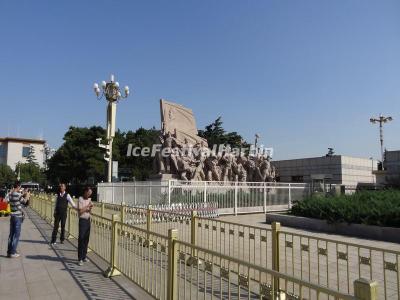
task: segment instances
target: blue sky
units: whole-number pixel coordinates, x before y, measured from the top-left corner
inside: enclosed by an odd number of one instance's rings
[[[110,73],[114,73],[121,85],[129,84],[133,95],[118,105],[117,126],[124,130],[155,126],[159,128],[159,99],[164,97],[194,109],[199,129],[222,115],[226,130],[239,132],[249,141],[253,141],[256,131],[262,136],[261,142],[275,149],[275,159],[317,156],[324,155],[329,147],[334,147],[336,153],[364,157],[379,156],[378,127],[369,123],[369,118],[380,113],[393,115],[394,121],[385,127],[387,149],[400,149],[399,131],[400,127],[400,1],[332,0],[223,1],[219,0],[185,1],[72,1],[36,1],[0,0],[0,109],[1,115],[0,136],[37,137],[43,135],[54,148],[61,144],[63,135],[70,125],[79,126],[105,125],[105,102],[96,101],[92,88],[93,82],[109,78]]]

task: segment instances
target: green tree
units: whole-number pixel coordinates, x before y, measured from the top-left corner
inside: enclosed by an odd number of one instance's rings
[[[89,128],[70,127],[64,137],[64,143],[56,152],[52,158],[48,161],[48,166],[47,175],[51,183],[55,184],[60,181],[64,181],[75,184],[91,183],[91,178],[96,182],[105,180],[106,169],[107,165],[104,159],[105,150],[98,147],[98,143],[95,139],[102,138],[102,143],[106,143],[105,138],[105,129],[94,126]],[[120,173],[125,176],[130,178],[134,177],[138,180],[146,180],[153,171],[152,164],[154,158],[140,156],[138,157],[128,156],[127,151],[130,143],[134,147],[152,147],[158,140],[159,131],[154,128],[150,129],[139,128],[138,130],[125,132],[117,130],[113,141],[113,160],[118,161]]]
[[[223,127],[222,117],[218,117],[214,122],[206,126],[204,130],[199,130],[198,132],[199,136],[206,139],[210,148],[213,148],[214,145],[229,145],[233,148],[247,147],[249,146],[237,132],[226,132]]]
[[[4,164],[0,164],[0,187],[7,186],[13,183],[16,179],[16,175],[15,173],[8,165]]]
[[[92,178],[96,182],[97,182],[105,179],[106,163],[104,159],[104,150],[98,147],[98,143],[96,139],[101,138],[105,139],[105,131],[102,127],[96,126],[88,128],[72,127],[65,133],[63,145],[58,149],[54,155],[48,162],[47,176],[51,183],[55,184],[61,181],[76,184],[82,184],[90,182]]]
[[[27,162],[29,163],[19,163],[17,166],[16,170],[19,170],[20,176],[20,181],[23,182],[36,182],[40,184],[40,185],[44,185],[46,180],[45,174],[44,174],[43,170],[39,167],[37,163],[31,163]]]
[[[30,145],[29,149],[29,153],[26,159],[28,163],[33,164],[37,164],[35,153],[35,150],[33,146],[34,145]]]
[[[115,158],[118,155],[119,166],[120,170],[124,170],[124,176],[133,177],[137,180],[146,180],[153,172],[153,157],[147,156],[129,156],[127,152],[129,146],[131,143],[132,148],[137,147],[143,148],[144,147],[148,147],[152,148],[155,143],[159,143],[158,139],[160,132],[153,127],[152,129],[139,128],[135,131],[129,131],[120,135],[117,132],[114,146],[116,145],[115,149],[119,154],[115,153]]]

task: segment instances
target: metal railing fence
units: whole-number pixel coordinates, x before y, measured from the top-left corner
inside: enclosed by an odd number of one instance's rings
[[[289,241],[289,236],[295,239],[300,235],[300,248],[305,252],[304,239],[313,237],[295,234],[280,230],[279,223],[274,223],[272,229],[267,229],[198,217],[194,212],[189,219],[176,219],[181,216],[169,216],[171,223],[182,224],[181,231],[190,231],[179,238],[179,231],[163,225],[154,225],[154,218],[168,220],[159,224],[167,224],[169,218],[161,215],[153,218],[154,212],[147,210],[146,223],[138,227],[126,223],[126,208],[119,204],[120,212],[113,206],[111,220],[104,216],[107,211],[102,203],[95,208],[104,215],[93,214],[90,248],[110,264],[106,274],[111,277],[121,272],[157,299],[196,299],[200,298],[239,299],[362,299],[398,299],[398,279],[384,275],[383,290],[377,287],[379,279],[369,277],[376,281],[360,280],[364,273],[346,279],[346,286],[352,280],[351,287],[346,290],[339,286],[326,284],[322,281],[316,282],[298,273],[299,261],[290,260],[290,254],[283,249],[291,245],[294,252],[297,248],[295,240]],[[32,200],[32,207],[44,219],[50,222],[53,216],[54,201],[50,195],[35,195]],[[78,236],[78,217],[75,210],[69,209],[68,232],[73,238]],[[318,258],[318,265],[314,266],[308,263],[311,276],[315,275],[317,267],[323,269],[319,256],[323,254],[319,243],[318,256],[309,250],[308,255]],[[389,293],[388,284],[397,283],[397,289]],[[396,270],[398,262],[389,267]],[[332,240],[314,238],[330,243]],[[296,272],[290,272],[289,264]],[[387,254],[385,249],[376,249]],[[332,263],[328,258],[329,269]],[[397,261],[399,253],[395,252]],[[351,260],[348,265],[355,264]]]
[[[377,281],[380,286],[379,293],[380,299],[400,299],[400,273],[398,268],[400,261],[400,251],[395,251],[347,242],[319,237],[311,234],[303,234],[291,232],[277,228],[258,227],[196,216],[195,213],[191,216],[163,212],[161,217],[154,217],[156,214],[150,209],[140,208],[143,224],[149,230],[154,230],[158,233],[166,235],[170,228],[179,228],[179,240],[191,243],[246,262],[266,268],[273,268],[272,250],[274,237],[278,241],[279,257],[278,267],[279,271],[302,279],[309,282],[353,294],[353,283],[355,279],[362,277]],[[129,218],[127,213],[124,218]]]
[[[173,275],[171,282],[172,286],[172,291],[171,299],[265,299],[359,299],[360,294],[356,292],[355,296],[343,293],[295,278],[295,277],[256,265],[248,263],[232,257],[217,252],[177,240],[173,240],[172,251],[172,263],[171,268]],[[354,283],[356,289],[361,285],[368,285],[370,289],[376,287],[376,283],[366,282],[363,280],[356,280]],[[192,253],[196,253],[196,260],[193,260]]]
[[[353,282],[356,278],[364,277],[379,281],[380,287],[379,294],[382,299],[400,299],[399,276],[398,268],[400,256],[400,252],[392,251],[382,248],[377,248],[344,242],[332,239],[325,239],[308,234],[296,234],[282,230],[278,232],[280,253],[279,270],[284,273],[293,275],[307,281],[329,287],[339,291],[345,291],[353,294]],[[147,228],[157,228],[157,232],[164,234],[171,228],[179,228],[179,239],[230,256],[243,260],[249,263],[268,268],[272,268],[272,237],[273,232],[272,228],[251,226],[213,219],[194,216],[189,219],[185,216],[180,218],[162,219],[150,218],[151,225]],[[142,215],[148,215],[142,207]],[[146,216],[141,219],[147,224]]]
[[[107,203],[118,204],[124,203],[130,206],[166,205],[170,206],[174,204],[192,205],[198,205],[201,203],[206,203],[217,206],[219,214],[233,214],[253,212],[261,212],[283,210],[290,208],[293,202],[302,199],[310,193],[310,185],[301,183],[253,182],[229,182],[195,181],[190,182],[174,180],[152,182],[150,181],[139,182],[99,183],[97,189],[98,197],[98,201]]]

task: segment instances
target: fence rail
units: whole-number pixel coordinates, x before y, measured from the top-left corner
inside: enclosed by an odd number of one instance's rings
[[[295,233],[277,228],[258,227],[220,220],[200,217],[193,213],[189,218],[188,214],[162,214],[169,217],[158,218],[152,210],[141,208],[143,226],[150,230],[166,235],[170,228],[179,228],[179,240],[201,246],[207,249],[217,251],[222,254],[242,260],[252,264],[271,269],[273,268],[273,241],[275,236],[279,250],[279,271],[300,278],[305,281],[331,288],[335,290],[354,294],[353,285],[354,280],[362,277],[377,281],[380,286],[379,293],[380,299],[400,299],[400,283],[398,266],[400,262],[400,251],[392,251],[387,249],[367,246],[325,238],[317,237],[315,235]],[[129,218],[127,212],[124,217]],[[113,213],[119,211],[114,209]],[[105,204],[98,204],[100,207]]]
[[[219,182],[197,181],[191,182],[172,180],[154,182],[148,181],[140,182],[102,183],[98,184],[97,192],[99,201],[107,203],[118,204],[124,203],[131,206],[150,205],[166,205],[170,206],[174,204],[196,205],[200,203],[206,203],[217,206],[219,214],[233,214],[255,212],[261,212],[283,210],[290,208],[293,201],[301,200],[310,193],[310,185],[301,183],[237,182]]]
[[[346,291],[340,288],[313,281],[286,270],[285,262],[289,261],[282,251],[282,247],[287,245],[288,233],[279,229],[279,224],[275,223],[272,229],[260,228],[198,217],[194,212],[191,216],[140,209],[136,210],[137,215],[146,214],[145,221],[136,225],[126,224],[129,219],[127,208],[123,205],[107,206],[103,203],[97,206],[91,219],[92,225],[90,248],[110,264],[106,274],[111,277],[121,272],[157,299],[245,299],[397,299],[398,294],[388,294],[387,284],[396,281],[386,276],[382,285],[385,288],[378,291],[377,282],[361,279],[362,273],[351,282],[351,287]],[[54,207],[54,200],[49,195],[37,195],[32,198],[32,207],[45,219],[51,223]],[[75,238],[78,234],[78,217],[76,212],[70,208],[68,222],[68,233]],[[181,224],[179,230],[174,228]]]

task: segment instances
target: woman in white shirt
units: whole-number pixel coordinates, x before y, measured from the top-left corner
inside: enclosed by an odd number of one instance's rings
[[[86,187],[83,193],[83,197],[80,197],[78,201],[79,225],[78,249],[78,254],[79,266],[83,265],[83,262],[87,262],[87,252],[90,234],[90,215],[93,204],[90,197],[92,193],[91,187]]]

